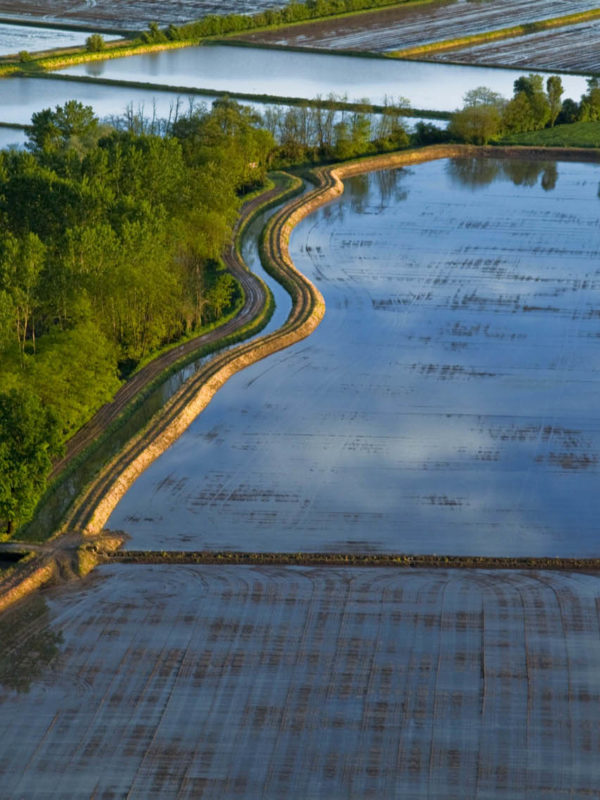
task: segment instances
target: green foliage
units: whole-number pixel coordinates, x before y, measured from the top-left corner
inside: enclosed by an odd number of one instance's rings
[[[19,432],[15,396],[19,397],[34,440],[40,445],[35,459],[5,436],[0,455],[0,520],[25,522],[40,494],[57,444],[78,429],[117,390],[119,366],[133,367],[150,353],[223,317],[240,303],[240,287],[231,275],[219,267],[217,261],[229,239],[245,187],[260,182],[274,142],[253,112],[227,100],[180,121],[181,138],[101,129],[90,108],[74,101],[39,112],[32,120],[28,152],[0,152],[0,384],[6,396],[0,430]],[[39,412],[47,440],[32,426],[33,410]]]
[[[54,111],[48,108],[32,114],[32,123],[28,130],[28,137],[27,148],[37,155],[63,153],[68,150],[83,153],[93,148],[104,131],[95,116],[91,106],[84,106],[81,102],[74,100],[69,100],[62,106],[56,106]]]
[[[558,76],[550,76],[547,80],[546,85],[547,95],[550,108],[550,126],[552,127],[555,123],[560,112],[561,112],[562,104],[561,98],[564,90],[561,78]]]
[[[420,121],[416,124],[411,140],[414,145],[420,146],[443,143],[448,141],[450,137],[449,131],[441,128],[431,123]]]
[[[23,50],[19,51],[18,56],[20,63],[27,63],[31,62],[33,58],[31,53],[26,50]]]
[[[578,122],[571,124],[562,124],[542,130],[528,132],[505,136],[500,140],[500,144],[515,145],[524,145],[558,147],[587,147],[596,148],[600,147],[600,120],[590,122]]]
[[[497,136],[501,128],[502,118],[500,111],[495,105],[486,104],[469,105],[454,114],[449,129],[449,133],[460,140],[478,145],[484,145]]]
[[[144,31],[141,35],[141,41],[147,44],[156,44],[169,41],[166,33],[161,30],[156,22],[150,22],[148,31]]]
[[[513,97],[506,102],[500,95],[485,87],[479,87],[465,94],[465,106],[453,115],[449,129],[450,134],[456,139],[477,144],[484,144],[504,136],[539,130],[560,123],[584,118],[600,120],[600,90],[595,87],[593,78],[588,81],[589,93],[583,97],[581,106],[569,99],[562,102],[563,86],[560,76],[551,76],[547,79],[545,91],[542,75],[530,74],[515,79]]]
[[[61,443],[57,421],[36,395],[25,389],[0,394],[0,519],[5,520],[9,534],[14,523],[26,521],[31,515],[39,498],[44,491],[46,478],[51,468],[52,459],[61,452]]]
[[[106,45],[105,41],[102,35],[97,33],[95,33],[86,38],[86,50],[89,52],[100,52],[105,49]]]
[[[404,127],[403,114],[408,106],[408,101],[401,99],[395,102],[386,99],[379,114],[375,115],[372,106],[365,101],[348,109],[347,98],[331,94],[325,99],[318,97],[315,104],[304,103],[291,107],[272,106],[267,109],[263,118],[263,124],[279,144],[271,159],[271,166],[281,167],[303,163],[317,163],[324,160],[339,160],[402,148],[409,144],[409,138]]]
[[[47,409],[51,410],[54,416],[60,423],[62,437],[67,436],[83,425],[94,411],[110,399],[119,386],[116,370],[117,355],[115,345],[109,341],[92,321],[85,321],[70,330],[56,331],[41,338],[35,359],[30,359],[28,366],[28,381]]]

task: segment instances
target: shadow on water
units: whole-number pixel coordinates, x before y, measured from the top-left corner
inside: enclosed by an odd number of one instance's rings
[[[62,633],[54,631],[50,626],[50,612],[43,597],[33,596],[32,598],[3,614],[0,619],[0,684],[5,689],[21,694],[29,692],[33,683],[41,677],[46,669],[57,656],[63,640]]]

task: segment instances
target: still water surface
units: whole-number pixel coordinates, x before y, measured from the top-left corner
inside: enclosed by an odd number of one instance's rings
[[[37,28],[29,26],[10,24],[0,24],[0,56],[17,54],[21,51],[35,52],[65,47],[82,46],[92,31],[79,30],[75,31],[45,28]],[[116,40],[118,36],[105,34],[103,38],[107,41]]]
[[[349,100],[367,98],[374,103],[382,103],[385,97],[406,97],[415,108],[453,110],[462,104],[462,97],[466,91],[484,85],[508,97],[512,95],[513,82],[523,71],[433,64],[422,62],[359,58],[351,56],[279,51],[265,49],[224,46],[201,46],[73,66],[64,70],[65,74],[99,77],[129,81],[145,81],[176,86],[195,87],[225,91],[279,96],[311,98],[331,93],[348,95]],[[577,99],[586,89],[585,78],[565,75],[562,79],[566,95]]]
[[[33,800],[130,797],[140,800],[209,800],[305,798],[409,798],[413,800],[513,800],[517,798],[589,800],[597,786],[600,739],[597,712],[600,691],[597,576],[583,574],[374,569],[321,569],[115,565],[101,567],[83,583],[60,588],[20,606],[0,621],[0,795]]]
[[[296,266],[318,284],[328,305],[324,322],[308,340],[234,376],[183,437],[140,478],[113,513],[108,526],[131,533],[131,548],[225,548],[253,550],[367,550],[501,555],[598,555],[600,420],[597,404],[600,376],[600,231],[599,166],[587,164],[490,160],[446,160],[349,180],[343,197],[308,218],[292,233],[291,250]]]
[[[128,107],[149,117],[153,115],[166,118],[179,102],[181,111],[188,111],[191,102],[195,107],[201,103],[210,104],[215,98],[206,96],[189,98],[182,94],[173,92],[110,86],[88,83],[77,83],[56,79],[45,79],[39,80],[21,77],[11,77],[0,81],[0,121],[26,125],[30,123],[32,114],[46,108],[62,105],[69,100],[74,99],[91,106],[98,117],[104,118],[123,115]]]

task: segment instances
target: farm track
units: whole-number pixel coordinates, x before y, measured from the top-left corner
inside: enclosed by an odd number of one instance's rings
[[[600,558],[514,557],[488,556],[462,556],[423,554],[382,553],[350,554],[326,552],[320,553],[309,552],[293,553],[278,552],[204,551],[166,551],[116,550],[108,551],[104,548],[104,556],[108,562],[126,564],[201,565],[262,566],[355,567],[445,569],[558,571],[600,573]],[[101,538],[98,543],[103,547]]]
[[[142,392],[162,373],[170,367],[205,345],[213,343],[237,331],[253,319],[260,311],[266,300],[265,288],[261,281],[244,266],[236,252],[234,245],[230,245],[224,254],[223,259],[228,268],[242,286],[245,298],[244,304],[238,315],[223,325],[174,348],[154,359],[140,370],[119,389],[112,401],[104,406],[68,441],[64,457],[54,464],[50,480],[57,478],[67,465],[82,452],[114,423],[136,396]],[[275,199],[281,191],[279,187],[274,187],[266,193],[255,198],[246,205],[234,228],[234,239],[242,225],[252,216],[258,207]]]
[[[237,346],[217,355],[197,372],[168,403],[146,430],[134,438],[115,459],[106,466],[72,509],[62,527],[63,531],[80,531],[87,535],[100,530],[116,504],[139,474],[183,432],[226,380],[241,369],[304,338],[319,324],[324,312],[324,303],[320,294],[292,265],[287,249],[287,237],[295,222],[307,213],[306,208],[310,206],[310,200],[302,198],[290,203],[273,217],[267,226],[263,250],[269,262],[269,269],[292,294],[293,306],[289,318],[279,330],[258,339]],[[328,175],[323,178],[323,186],[310,193],[308,198],[317,197],[332,188],[337,194],[338,188],[334,179]],[[229,256],[237,258],[233,249]]]

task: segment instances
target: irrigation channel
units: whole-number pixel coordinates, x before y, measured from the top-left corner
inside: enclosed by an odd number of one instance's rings
[[[344,194],[298,223],[290,237],[290,255],[324,295],[328,312],[313,336],[233,376],[182,437],[137,480],[113,513],[109,525],[127,529],[129,549],[240,549],[307,550],[317,541],[323,553],[378,552],[387,544],[428,553],[450,546],[453,552],[597,555],[595,481],[600,445],[596,393],[600,165],[542,154],[480,158],[463,155],[353,176],[346,166]],[[100,565],[85,581],[48,590],[4,615],[0,695],[3,786],[10,797],[322,797],[507,798],[589,798],[597,790],[599,733],[595,720],[600,691],[599,578],[588,572],[316,566],[125,564]]]

